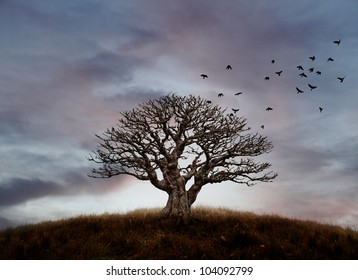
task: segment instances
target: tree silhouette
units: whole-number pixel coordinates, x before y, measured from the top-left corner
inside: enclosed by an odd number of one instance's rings
[[[155,100],[151,100],[130,111],[123,112],[116,128],[109,128],[101,135],[95,135],[101,143],[87,160],[102,164],[100,168],[93,168],[91,177],[100,178],[107,178],[117,175],[125,174],[133,176],[140,180],[149,180],[153,186],[167,193],[169,197],[166,205],[161,213],[161,217],[173,217],[180,223],[187,223],[190,219],[190,207],[195,201],[198,194],[204,185],[229,181],[251,185],[258,181],[269,182],[278,175],[271,172],[262,173],[272,165],[268,163],[254,162],[253,157],[270,152],[274,146],[266,138],[258,134],[248,133],[250,129],[246,125],[246,118],[226,114],[225,109],[210,104],[204,99],[192,95],[185,97],[174,94],[170,94]]]

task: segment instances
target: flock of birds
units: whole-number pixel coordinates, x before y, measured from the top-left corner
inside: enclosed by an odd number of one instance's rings
[[[298,65],[296,68],[301,72],[297,75],[302,78],[308,78],[308,76],[305,71],[304,67],[302,65]],[[315,67],[311,67],[306,70],[310,73],[314,73],[318,76],[322,75],[322,72],[319,70],[315,70]],[[308,87],[310,91],[314,90],[319,86],[308,83]],[[305,92],[305,90],[300,87],[300,89],[297,85],[296,88],[297,94],[301,94]],[[230,117],[237,113],[240,109],[232,108],[233,113],[230,113]],[[341,84],[342,83],[344,82],[345,76],[342,77],[338,76],[337,78]],[[331,56],[327,58],[327,63],[334,62],[334,60]],[[341,42],[341,39],[333,41],[333,43],[339,46]],[[279,70],[281,71],[276,71],[275,74],[280,77],[283,72],[283,70]],[[308,58],[313,62],[316,60],[316,56],[313,55]],[[208,79],[208,75],[206,74],[202,74],[200,75],[202,79]],[[232,66],[230,64],[226,66],[226,70],[232,70]],[[224,97],[224,93],[218,93],[218,98]],[[268,107],[264,110],[268,111],[272,111],[273,109],[272,107]],[[270,76],[266,76],[263,80],[268,81],[270,80]],[[318,108],[320,113],[322,113],[323,109],[323,107],[319,106]],[[243,94],[243,92],[239,92],[235,93],[235,97],[236,96]],[[274,59],[270,61],[274,65],[276,61]],[[261,125],[261,128],[264,129],[264,125]],[[212,103],[209,99],[207,103]]]
[[[308,77],[306,73],[305,74],[304,69],[302,65],[300,65],[296,68],[300,71],[304,71],[298,75],[303,78],[307,78]],[[316,75],[322,75],[322,72],[318,70],[314,71],[316,70],[312,67],[308,69],[308,72],[312,73],[315,71]],[[308,83],[308,87],[309,87],[311,91],[317,88],[317,86],[312,84]],[[304,93],[304,90],[301,89],[297,87],[296,86],[297,94]],[[340,38],[339,40],[336,40],[332,42],[338,46],[339,46],[341,42]],[[343,77],[337,77],[338,80],[342,83],[344,82],[345,76]],[[314,56],[310,56],[309,59],[313,62],[315,61],[316,57]],[[335,60],[331,57],[330,56],[327,60],[327,62],[332,62]],[[323,108],[321,107],[319,107],[320,112],[322,112]]]

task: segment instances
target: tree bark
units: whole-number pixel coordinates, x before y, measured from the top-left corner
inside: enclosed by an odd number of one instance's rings
[[[191,204],[189,203],[187,191],[183,188],[178,187],[168,193],[168,200],[166,205],[163,209],[161,213],[161,217],[167,217],[176,219],[177,224],[188,224],[190,220],[190,210]]]

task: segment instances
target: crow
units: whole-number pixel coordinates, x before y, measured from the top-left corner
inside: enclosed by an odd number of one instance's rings
[[[201,74],[201,77],[204,79],[209,77],[205,74]]]
[[[314,68],[310,68],[308,71],[312,73],[314,70]]]
[[[207,104],[211,104],[212,102],[213,101],[207,100]]]
[[[321,107],[319,107],[320,113],[323,111],[323,108]]]
[[[219,97],[223,97],[225,95],[223,93],[219,93],[218,96]]]
[[[272,60],[271,63],[275,63],[275,60]]]
[[[269,80],[271,78],[267,76],[266,78],[265,76],[265,80]]]
[[[304,71],[304,69],[301,65],[296,67],[299,71],[300,70]]]
[[[231,65],[227,65],[226,69],[228,70],[232,70],[232,69]]]
[[[321,75],[322,74],[321,71],[316,71],[317,76],[318,75]]]
[[[232,108],[232,110],[235,114],[236,113],[240,110],[238,109],[236,109]]]
[[[282,71],[275,72],[279,77],[283,71],[281,70]]]
[[[238,92],[234,94],[236,95],[234,96],[238,96],[244,93],[241,92]]]
[[[296,87],[297,93],[297,94],[302,93],[304,93],[304,91],[299,89],[300,88]]]
[[[327,62],[333,62],[335,60],[333,58],[329,57],[327,60]]]
[[[269,111],[274,110],[270,107],[268,107],[267,106],[266,111]]]
[[[299,74],[300,77],[304,77],[307,78],[307,75],[304,73]]]
[[[316,86],[314,86],[310,84],[307,85],[310,87],[311,91],[316,88],[318,87]]]
[[[342,83],[345,78],[346,77],[337,77],[338,80]]]
[[[264,129],[264,125],[261,125],[261,128]]]
[[[336,46],[340,45],[341,39],[337,40],[332,42],[336,44],[338,45]]]
[[[313,61],[314,61],[316,57],[314,56],[312,56],[308,58],[312,59],[310,60]]]

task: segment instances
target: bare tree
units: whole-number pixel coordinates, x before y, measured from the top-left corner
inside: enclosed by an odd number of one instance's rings
[[[102,178],[107,178],[117,175],[125,174],[133,176],[140,180],[149,180],[152,185],[168,194],[168,202],[160,214],[164,217],[174,217],[179,222],[187,223],[190,219],[190,207],[195,201],[198,194],[204,185],[229,181],[251,185],[257,181],[268,182],[275,178],[277,174],[264,171],[272,165],[268,163],[254,162],[253,157],[270,152],[274,146],[266,138],[258,134],[248,133],[249,129],[246,124],[246,119],[232,114],[226,114],[225,109],[210,104],[204,99],[192,95],[185,97],[174,94],[170,94],[155,100],[151,100],[130,111],[123,112],[116,128],[109,128],[101,135],[95,135],[101,141],[99,146],[87,160],[100,163],[101,167],[92,170],[91,177]]]

